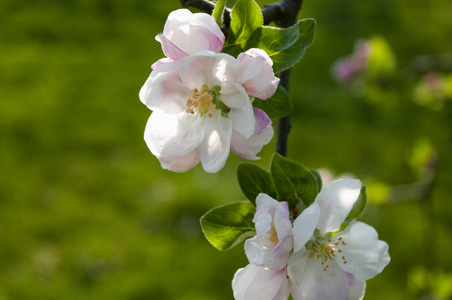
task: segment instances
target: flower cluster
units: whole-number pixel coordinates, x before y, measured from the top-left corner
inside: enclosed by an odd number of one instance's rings
[[[256,200],[257,211],[253,220],[256,227],[256,236],[246,241],[245,251],[250,264],[246,267],[237,271],[232,282],[235,300],[285,300],[291,293],[294,300],[307,300],[311,299],[324,300],[335,299],[342,300],[355,300],[363,298],[366,284],[365,280],[369,279],[380,273],[389,262],[388,246],[385,242],[378,240],[378,235],[374,228],[361,222],[354,221],[343,230],[343,224],[359,197],[362,184],[359,180],[341,179],[332,182],[319,193],[314,203],[303,211],[292,224],[287,203],[277,201],[265,194],[259,194]]]
[[[209,15],[202,13],[194,14],[184,8],[171,13],[165,24],[163,32],[155,38],[160,42],[166,58],[161,59],[152,66],[153,70],[139,93],[140,99],[152,112],[145,129],[145,140],[150,150],[159,160],[163,168],[178,172],[183,172],[201,163],[205,171],[212,173],[218,172],[224,165],[231,150],[237,155],[250,160],[259,159],[256,155],[274,136],[270,118],[262,110],[252,107],[251,97],[257,97],[263,100],[270,98],[275,92],[279,81],[274,75],[272,68],[272,61],[265,51],[258,49],[250,49],[236,57],[220,52],[223,47],[225,37],[213,18]]]

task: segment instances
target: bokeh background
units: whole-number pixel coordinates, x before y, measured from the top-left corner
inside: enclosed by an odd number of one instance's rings
[[[232,299],[231,280],[236,270],[247,264],[242,244],[227,252],[217,251],[203,238],[198,219],[202,214],[217,205],[245,199],[240,190],[235,175],[236,166],[242,160],[231,154],[224,169],[217,174],[206,174],[200,166],[181,174],[164,171],[143,142],[143,131],[150,112],[138,99],[138,92],[151,70],[150,65],[164,55],[154,36],[162,31],[167,14],[181,7],[178,0],[0,0],[0,299]],[[313,17],[318,21],[316,40],[292,72],[290,92],[294,102],[293,125],[289,140],[288,156],[314,169],[328,169],[331,176],[353,176],[367,183],[369,203],[360,219],[377,228],[381,239],[389,243],[392,260],[383,273],[368,282],[366,299],[450,299],[452,292],[452,202],[452,108],[448,76],[452,73],[450,54],[452,50],[452,2],[448,0],[363,0],[305,0],[299,18]],[[331,74],[332,65],[340,58],[352,54],[356,40],[378,40],[377,60],[351,83],[338,83]],[[273,142],[265,147],[257,164],[267,169],[275,146]],[[257,1],[261,6],[272,1]]]

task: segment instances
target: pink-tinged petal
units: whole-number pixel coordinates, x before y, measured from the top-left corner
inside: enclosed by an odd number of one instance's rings
[[[252,136],[255,130],[255,120],[254,113],[251,102],[246,92],[242,86],[237,83],[229,81],[227,81],[222,84],[220,92],[221,94],[221,100],[224,104],[230,108],[228,115],[228,118],[232,120],[233,124],[233,129],[235,130],[246,138]]]
[[[192,168],[197,165],[200,161],[197,152],[197,150],[193,150],[192,152],[185,156],[178,157],[176,156],[158,157],[159,160],[163,169],[165,169],[176,172],[184,172]]]
[[[380,273],[390,261],[390,257],[388,251],[388,245],[385,241],[378,240],[378,234],[374,228],[362,222],[354,222],[348,226],[345,230],[337,235],[337,238],[342,237],[342,240],[346,242],[346,245],[341,245],[342,254],[348,262],[346,264],[340,263],[339,264],[343,270],[354,275],[356,279],[361,281],[369,279]]]
[[[323,235],[329,232],[334,232],[339,230],[341,225],[349,214],[354,204],[358,199],[362,185],[359,180],[349,179],[340,179],[332,182],[320,191],[315,201],[320,207],[321,212],[319,222],[317,227],[322,235]]]
[[[349,281],[349,295],[348,300],[361,300],[364,298],[366,286],[366,281],[362,281],[356,280],[353,274],[347,273],[347,274]]]
[[[255,155],[261,151],[262,147],[270,142],[274,134],[273,129],[271,125],[272,121],[266,114],[266,113],[259,109],[253,108],[254,115],[255,119],[255,129],[254,134],[247,139],[242,135],[236,131],[233,131],[231,143],[231,150],[237,155],[243,158],[250,160],[256,160],[260,158]]]
[[[275,92],[279,83],[280,79],[275,77],[272,67],[273,63],[271,59],[266,52],[260,49],[252,48],[243,53],[239,54],[238,59],[241,63],[241,68],[236,80],[238,83],[242,84],[248,94],[252,96],[257,97],[264,100],[270,98]]]
[[[219,110],[216,110],[213,114],[213,118],[201,118],[205,132],[203,140],[201,144],[198,148],[198,153],[202,164],[205,171],[209,173],[217,173],[225,164],[230,151],[230,145],[232,130],[232,121],[221,116]]]
[[[201,51],[208,50],[218,53],[223,49],[224,39],[220,39],[209,30],[205,28],[197,26],[190,26],[186,25],[175,31],[170,40],[181,49],[188,54],[191,55]]]
[[[254,115],[256,122],[255,128],[254,135],[261,135],[264,131],[266,129],[270,126],[271,126],[272,122],[271,120],[265,112],[260,109],[256,108],[253,108]]]
[[[149,118],[145,129],[144,138],[148,147],[155,156],[160,157],[160,156],[167,157],[175,156],[182,157],[187,156],[201,144],[204,137],[204,130],[199,124],[199,118],[186,113],[185,112],[177,115],[169,114],[159,111],[154,111]]]
[[[193,18],[190,19],[190,25],[194,28],[203,28],[208,30],[219,40],[221,44],[221,48],[218,48],[218,46],[209,48],[209,50],[220,53],[225,40],[225,37],[219,26],[217,24],[215,20],[211,15],[202,13],[197,13],[199,14],[194,14]]]
[[[192,55],[198,52],[206,50],[214,51],[218,53],[222,50],[225,39],[224,35],[212,16],[204,13],[198,13],[194,14],[184,8],[173,12],[169,15],[164,27],[163,34],[157,36],[156,39],[161,42],[164,53],[169,57],[175,60],[181,59],[187,55]]]
[[[252,136],[248,139],[245,138],[245,137],[236,131],[234,129],[232,134],[231,141],[231,151],[238,156],[248,160],[257,160],[261,158],[256,156],[256,154],[262,149],[263,145],[255,151],[251,149],[248,140],[254,140],[256,136]],[[273,137],[273,132],[272,135]]]
[[[286,272],[284,269],[279,271],[268,270],[251,264],[246,267],[238,270],[235,274],[232,282],[232,286],[234,293],[234,300],[285,300],[289,298],[288,280],[286,276]]]
[[[294,243],[294,252],[300,251],[311,238],[317,225],[319,219],[320,213],[320,208],[317,203],[313,203],[313,204],[304,210],[296,219],[293,224],[292,232]]]
[[[292,296],[294,300],[348,300],[349,290],[349,282],[347,274],[334,262],[330,262],[328,268],[324,271],[326,264],[322,265],[320,260],[314,256],[310,258],[312,252],[308,251],[301,251],[292,254],[289,261],[288,269],[288,273],[290,280],[290,288]]]
[[[258,237],[256,236],[252,238],[245,241],[245,252],[248,259],[250,263],[267,268],[271,270],[279,270],[284,269],[287,265],[293,245],[292,236],[287,236],[283,239],[274,247],[268,248],[261,244]]]
[[[287,202],[280,202],[261,192],[256,198],[256,213],[253,219],[253,221],[255,224],[257,235],[262,237],[266,234],[271,231],[272,227],[272,223],[275,228],[278,238],[278,239],[282,239],[291,234],[291,230],[292,226],[289,218],[290,215]]]
[[[246,241],[245,246],[245,252],[250,262],[251,263],[274,270],[279,270],[285,268],[293,245],[291,233],[292,229],[292,225],[289,219],[290,215],[287,202],[279,202],[265,194],[261,193],[256,197],[256,213],[253,220],[255,224],[257,235],[253,238]]]
[[[177,9],[179,10],[172,11],[169,15],[166,22],[165,22],[163,34],[164,35],[169,38],[171,37],[176,30],[190,22],[190,20],[193,16],[193,13],[191,12],[187,9]]]
[[[183,85],[180,78],[177,67],[177,62],[169,62],[160,66],[153,71],[151,73],[149,77],[140,91],[139,96],[140,100],[149,108],[152,110],[160,110],[168,113],[175,114],[181,113],[187,109],[186,102],[190,94],[190,90]]]
[[[248,94],[258,98],[264,100],[268,99],[274,95],[279,84],[280,79],[274,76],[273,73],[268,72],[264,72],[259,78],[252,79],[247,82],[243,85],[247,91]]]
[[[227,54],[220,53],[220,54],[210,51],[203,51],[192,55],[191,55],[181,60],[179,68],[180,72],[180,77],[183,84],[191,89],[200,88],[204,85],[206,85],[211,89],[216,86],[221,86],[222,82],[227,81],[234,81],[236,71],[239,67],[239,62],[233,57]]]
[[[169,58],[163,58],[161,59],[160,59],[151,66],[151,67],[153,70],[160,66],[169,62],[170,62],[174,61]]]
[[[274,134],[273,128],[270,126],[260,135],[253,135],[247,139],[234,130],[231,142],[231,149],[236,155],[249,160],[254,160],[261,159],[255,155],[260,152],[264,145],[268,144],[271,140]]]
[[[163,52],[167,57],[173,60],[180,60],[185,57],[189,55],[177,46],[163,35],[159,35],[155,38],[161,43]]]

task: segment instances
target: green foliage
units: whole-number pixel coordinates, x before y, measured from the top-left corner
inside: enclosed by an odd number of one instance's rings
[[[301,204],[302,208],[306,207],[313,203],[319,191],[317,182],[310,170],[300,163],[286,158],[276,153],[275,153],[272,158],[270,169],[271,174],[276,191],[278,201],[284,201],[288,202],[290,210],[292,211]]]
[[[212,13],[212,18],[213,16],[215,20],[219,27],[223,26],[222,25],[222,20],[224,8],[226,4],[227,0],[218,0]]]
[[[314,19],[302,19],[296,24],[288,28],[283,29],[266,26],[262,27],[261,38],[257,47],[266,51],[273,61],[273,69],[275,73],[280,72],[292,67],[301,60],[305,53],[307,48],[314,42],[316,23]]]
[[[252,221],[256,211],[255,206],[251,203],[246,201],[244,202],[237,202],[217,207],[207,212],[201,219],[201,225],[205,236],[213,246],[220,250],[228,250],[245,239],[255,234],[255,229],[254,224]]]
[[[237,169],[237,175],[239,184],[242,191],[249,200],[254,204],[256,199],[257,195],[261,193],[265,193],[273,198],[276,198],[276,194],[275,190],[270,173],[264,170],[256,165],[249,163],[240,163]]]
[[[244,50],[258,46],[261,33],[261,29],[263,24],[263,16],[259,6],[254,0],[238,0],[232,9],[231,18],[230,34],[228,38],[228,44],[238,44]]]
[[[270,98],[266,100],[262,100],[257,98],[253,101],[253,106],[261,109],[266,112],[268,116],[272,119],[277,119],[289,115],[293,109],[293,105],[289,94],[285,88],[280,84],[279,84],[277,89],[274,95]]]

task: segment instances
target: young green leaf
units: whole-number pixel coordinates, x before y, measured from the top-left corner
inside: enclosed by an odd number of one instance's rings
[[[293,106],[291,99],[286,89],[281,85],[279,85],[274,95],[270,98],[266,100],[257,99],[257,97],[253,102],[253,106],[261,109],[266,112],[268,116],[272,119],[276,119],[287,116],[292,112]]]
[[[241,46],[242,50],[246,50],[255,47],[259,44],[263,22],[263,16],[259,6],[254,0],[238,0],[234,6],[231,13],[231,20],[230,33],[228,39],[228,44],[237,44]]]
[[[307,49],[312,43],[314,39],[316,23],[314,19],[304,19],[292,26],[284,29],[266,26],[262,27],[261,38],[257,47],[266,51],[273,61],[273,69],[275,73],[285,70],[295,65],[304,55]]]
[[[305,207],[313,203],[319,191],[317,182],[313,174],[305,166],[300,163],[293,161],[275,153],[272,158],[270,170],[272,179],[276,190],[278,201],[287,201],[291,210],[295,209],[301,201]]]
[[[362,185],[360,192],[360,194],[357,200],[354,204],[350,212],[344,222],[345,223],[350,223],[355,220],[365,207],[367,200],[366,186]]]
[[[226,4],[227,1],[225,0],[218,0],[212,13],[212,18],[213,16],[215,20],[219,27],[223,26],[222,25],[222,19],[224,8]]]
[[[273,198],[276,198],[276,194],[270,174],[270,173],[264,170],[258,166],[250,163],[240,163],[237,169],[237,175],[240,187],[247,198],[255,205],[256,196],[260,193],[264,193],[268,195]]]
[[[217,207],[207,212],[200,220],[203,232],[208,241],[215,247],[220,250],[227,250],[249,237],[253,236],[255,233],[255,227],[252,221],[254,217],[256,210],[255,206],[251,203],[247,201],[242,202],[237,202]]]

